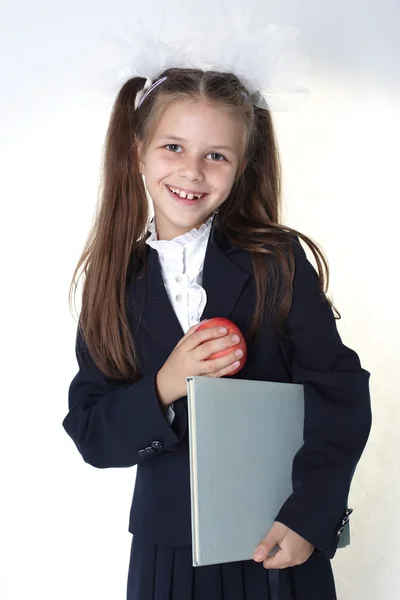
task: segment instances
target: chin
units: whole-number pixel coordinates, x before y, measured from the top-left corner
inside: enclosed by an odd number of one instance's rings
[[[204,216],[204,217],[188,219],[183,220],[174,222],[173,225],[178,228],[189,230],[195,227],[200,227],[202,223],[203,223],[207,221],[209,217],[208,216]]]

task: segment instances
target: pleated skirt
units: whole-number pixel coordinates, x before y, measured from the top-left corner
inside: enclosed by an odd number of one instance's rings
[[[291,569],[265,569],[262,564],[251,560],[196,567],[192,567],[192,546],[176,548],[158,545],[141,539],[133,534],[130,557],[127,586],[127,600],[296,600]]]

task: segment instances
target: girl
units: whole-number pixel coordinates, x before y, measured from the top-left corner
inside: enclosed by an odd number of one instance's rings
[[[371,424],[369,373],[362,368],[357,354],[341,342],[331,304],[325,295],[322,262],[329,278],[328,265],[317,245],[310,238],[280,223],[280,175],[278,154],[270,112],[255,105],[239,80],[233,73],[171,68],[161,74],[134,108],[145,79],[136,76],[124,84],[115,102],[106,140],[103,196],[94,229],[74,273],[85,262],[85,281],[76,345],[79,370],[69,387],[69,411],[62,424],[86,462],[98,468],[138,466],[128,529],[133,534],[127,588],[127,600],[334,600],[336,596],[331,562],[348,516],[347,499],[353,475],[368,438]],[[260,532],[260,545],[252,560],[192,568],[186,375],[228,376],[241,359],[233,350],[222,358],[207,360],[215,351],[232,347],[237,341],[218,328],[196,331],[201,318],[228,317],[244,332],[248,346],[248,359],[237,378],[302,383],[305,393],[304,444],[293,461],[293,492],[282,507],[270,532]],[[309,245],[318,264],[318,273],[307,259],[299,237]],[[154,218],[150,223],[146,187],[154,206]],[[280,548],[274,557],[266,557],[277,542]]]

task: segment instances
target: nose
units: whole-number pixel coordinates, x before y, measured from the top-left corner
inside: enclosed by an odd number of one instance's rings
[[[203,158],[191,157],[187,157],[183,165],[181,165],[180,173],[179,173],[181,177],[185,178],[191,181],[201,181],[204,177],[204,175],[201,163]]]

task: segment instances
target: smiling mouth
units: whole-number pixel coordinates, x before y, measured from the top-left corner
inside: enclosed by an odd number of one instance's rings
[[[209,194],[203,193],[187,193],[182,190],[179,189],[172,186],[166,185],[170,192],[182,199],[193,200],[198,200],[203,198]]]

